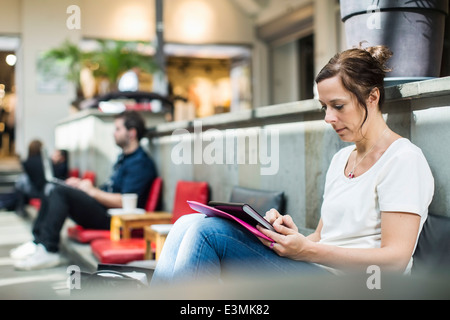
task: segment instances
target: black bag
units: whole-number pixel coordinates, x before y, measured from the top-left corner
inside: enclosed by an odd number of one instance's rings
[[[116,298],[123,299],[132,298],[131,294],[135,293],[137,294],[149,288],[148,281],[148,270],[140,270],[143,268],[130,267],[119,265],[104,265],[100,264],[96,272],[91,273],[85,272],[80,272],[79,282],[77,285],[73,284],[70,289],[70,294],[74,297],[99,299],[106,298]],[[129,274],[134,272],[141,275],[145,272],[145,281],[140,280],[135,277],[130,276]]]

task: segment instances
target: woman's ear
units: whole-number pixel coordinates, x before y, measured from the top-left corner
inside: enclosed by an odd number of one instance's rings
[[[378,106],[380,98],[380,90],[377,88],[373,88],[370,93],[367,99],[367,104],[371,106]]]

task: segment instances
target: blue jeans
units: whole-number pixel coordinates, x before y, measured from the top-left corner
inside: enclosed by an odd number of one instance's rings
[[[301,273],[330,274],[317,265],[300,261],[296,261],[278,256],[275,252],[266,247],[253,235],[235,222],[219,218],[207,217],[202,214],[189,214],[180,218],[172,228],[167,238],[155,271],[152,278],[152,285],[178,283],[182,281],[221,279],[224,274],[246,273],[251,274],[269,272],[278,274],[283,273],[287,274],[294,272]]]

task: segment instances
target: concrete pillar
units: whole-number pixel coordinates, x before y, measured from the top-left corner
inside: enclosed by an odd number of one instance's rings
[[[314,0],[314,21],[315,43],[315,74],[317,74],[329,60],[338,50],[338,41],[337,37],[338,33],[336,29],[338,24],[337,21],[336,8],[335,1],[325,0]]]

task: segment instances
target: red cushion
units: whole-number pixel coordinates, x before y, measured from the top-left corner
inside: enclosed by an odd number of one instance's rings
[[[145,206],[145,210],[148,212],[152,212],[156,210],[157,208],[161,192],[162,184],[162,180],[160,177],[156,177],[153,182],[148,196],[147,202]]]
[[[78,225],[68,228],[68,235],[70,239],[77,241],[81,243],[89,243],[93,240],[98,239],[110,239],[110,230],[103,230],[85,229]],[[152,186],[150,190],[147,202],[145,208],[146,211],[149,212],[155,211],[160,197],[162,185],[162,179],[158,176],[153,182]],[[133,229],[130,237],[137,238],[143,238],[143,229]],[[89,177],[89,174],[86,176],[90,171],[86,171],[85,177]],[[95,179],[95,173],[91,178]]]
[[[121,264],[125,264],[129,262],[139,260],[143,260],[145,256],[146,246],[145,240],[141,238],[142,239],[122,239],[119,241],[112,241],[108,239],[101,239],[95,240],[91,242],[91,246],[92,252],[97,259],[98,259],[100,263]]]
[[[97,239],[110,239],[110,230],[105,230],[85,229],[77,224],[76,226],[70,227],[68,229],[68,234],[69,238],[78,242],[83,243],[89,243],[94,240]]]
[[[79,169],[77,168],[73,168],[69,170],[69,177],[74,177],[78,178],[79,176]]]
[[[96,173],[93,171],[89,171],[89,170],[87,171],[83,174],[82,179],[86,179],[91,180],[92,184],[95,185],[96,179]]]
[[[41,202],[42,201],[38,198],[31,198],[29,201],[29,205],[33,206],[36,210],[40,210]]]
[[[174,222],[183,215],[192,213],[193,211],[190,207],[187,202],[188,200],[195,201],[205,204],[207,204],[209,197],[209,191],[208,182],[180,181],[177,184],[174,202],[174,206],[172,211],[173,215],[172,219],[172,223],[176,223]]]
[[[110,239],[110,230],[85,229],[77,224],[76,226],[70,227],[67,230],[69,238],[78,242],[83,243],[89,243],[94,240],[99,239]],[[131,232],[131,238],[143,238],[143,229],[132,229]]]
[[[141,238],[133,238],[129,239],[122,239],[118,241],[112,241],[108,239],[99,239],[91,242],[91,248],[94,255],[101,263],[121,264],[125,264],[132,261],[141,260],[145,259],[146,244],[145,240]],[[174,218],[172,220],[175,222],[181,215],[192,213],[193,211],[187,203],[187,200],[191,200],[200,202],[206,204],[209,198],[209,190],[208,183],[206,182],[178,181],[176,190],[173,213]],[[152,242],[152,249],[154,248],[154,244]],[[155,183],[152,187],[152,190],[155,186]]]

